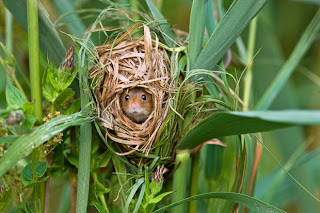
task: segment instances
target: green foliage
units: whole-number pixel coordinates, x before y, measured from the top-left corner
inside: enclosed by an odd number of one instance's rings
[[[40,179],[35,182],[34,183],[32,167],[32,163],[31,163],[24,167],[24,168],[21,174],[21,180],[25,188],[26,187],[34,186],[35,184],[39,184],[44,181],[49,178],[47,177],[42,179],[42,180]],[[37,178],[41,178],[45,173],[47,169],[47,162],[36,162],[36,176]]]
[[[158,213],[163,212],[171,208],[185,203],[194,200],[204,199],[215,198],[221,199],[230,200],[245,206],[255,211],[260,212],[277,212],[281,213],[286,212],[254,198],[249,196],[237,193],[216,193],[214,192],[210,193],[202,194],[187,198],[175,203],[173,203],[167,206],[154,211],[154,213]]]
[[[180,141],[178,148],[181,149],[191,149],[202,143],[211,139],[226,136],[236,135],[259,132],[268,131],[276,129],[289,127],[295,125],[313,125],[320,122],[320,115],[318,111],[289,111],[261,111],[239,112],[222,112],[216,113],[203,120],[196,126],[188,132],[186,136]]]

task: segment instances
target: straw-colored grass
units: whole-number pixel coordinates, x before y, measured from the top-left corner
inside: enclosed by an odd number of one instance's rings
[[[98,53],[97,63],[90,69],[90,76],[95,84],[95,94],[101,113],[100,117],[102,124],[106,129],[106,136],[123,145],[123,153],[118,154],[126,155],[136,151],[142,152],[148,154],[152,145],[156,140],[168,113],[169,85],[170,81],[169,66],[169,59],[165,51],[159,47],[159,41],[156,34],[151,34],[149,28],[145,25],[139,23],[132,27],[115,41],[106,45],[95,47],[95,49]],[[136,87],[144,88],[148,93],[152,94],[153,106],[153,111],[147,119],[141,124],[135,123],[124,114],[120,104],[121,93]],[[132,37],[132,33],[136,28],[144,26],[144,35],[137,39]],[[152,35],[155,42],[152,42]]]

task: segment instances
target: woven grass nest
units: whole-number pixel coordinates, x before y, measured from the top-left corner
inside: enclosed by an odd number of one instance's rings
[[[90,76],[95,84],[95,94],[102,124],[106,129],[106,137],[110,138],[114,141],[122,144],[122,153],[117,153],[120,155],[127,155],[136,151],[148,154],[152,146],[155,142],[166,119],[169,108],[168,99],[169,101],[169,87],[170,83],[169,62],[170,62],[165,50],[159,47],[159,40],[155,33],[151,33],[149,28],[142,24],[136,24],[127,31],[115,41],[106,45],[94,47],[98,54],[97,61],[90,71]],[[121,107],[120,97],[122,93],[134,88],[143,88],[147,93],[152,94],[153,111],[146,120],[141,124],[136,123],[126,116]],[[133,38],[131,34],[135,29],[143,26],[144,30],[144,35],[137,39]]]

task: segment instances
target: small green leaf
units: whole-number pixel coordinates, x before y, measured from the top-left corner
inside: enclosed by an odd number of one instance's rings
[[[79,162],[78,157],[77,157],[73,155],[69,155],[68,154],[67,159],[69,163],[77,168],[78,168],[79,164]]]
[[[34,107],[34,103],[26,102],[22,107],[22,109],[26,116],[27,115],[32,115],[33,113]]]
[[[53,103],[53,104],[58,105],[62,105],[75,95],[75,92],[70,88],[66,88],[68,89],[63,90],[55,100]]]
[[[21,91],[14,86],[10,84],[7,84],[6,89],[6,96],[7,104],[10,105],[16,105],[20,107],[21,107],[27,102],[28,102],[26,98]]]
[[[52,64],[49,64],[49,66],[46,70],[43,75],[42,81],[43,91],[43,95],[46,100],[51,103],[57,98],[58,94],[57,90],[54,88],[49,78],[49,73],[54,72],[54,68],[55,69]]]
[[[61,88],[64,89],[71,85],[71,84],[75,78],[77,74],[77,70],[78,70],[76,66],[74,69],[73,67],[72,73],[69,71],[63,72],[61,75],[60,79],[62,79],[61,82],[62,80]]]
[[[167,192],[163,193],[152,199],[149,203],[152,204],[154,203],[155,204],[161,201],[163,198],[164,197],[174,192],[172,190],[171,192]]]
[[[99,165],[99,167],[106,167],[110,161],[112,154],[110,151],[108,151],[104,152],[101,156],[100,154],[98,161]]]
[[[153,196],[154,195],[155,195],[161,191],[162,187],[162,182],[161,180],[159,184],[158,182],[154,180],[150,183],[149,188],[151,192]]]
[[[24,184],[24,188],[28,188],[33,187],[45,182],[49,179],[49,176],[43,178],[40,180],[35,181],[37,182],[29,181],[27,184],[23,183]]]
[[[32,163],[30,163],[26,166],[25,166],[21,174],[21,178],[22,182],[25,186],[29,185],[33,180],[33,174],[32,167]],[[36,162],[36,177],[38,178],[43,176],[47,169],[47,162]]]

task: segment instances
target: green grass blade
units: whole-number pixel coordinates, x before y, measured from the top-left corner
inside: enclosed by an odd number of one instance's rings
[[[124,213],[128,213],[129,207],[130,204],[133,198],[141,184],[143,184],[144,180],[144,178],[140,178],[142,179],[138,179],[136,183],[134,184],[130,193],[126,201],[125,207],[124,209]]]
[[[228,49],[237,38],[244,29],[261,9],[268,0],[247,0],[245,1],[234,1],[230,8],[222,19],[217,26],[214,32],[211,36],[207,44],[201,52],[198,58],[195,63],[194,68],[199,69],[203,68],[204,69],[212,70]]]
[[[206,16],[207,10],[208,0],[194,0],[192,5],[190,21],[189,38],[189,44],[188,48],[190,60],[191,68],[193,68],[194,64],[198,57],[201,51],[203,42],[203,38],[205,26]]]
[[[31,133],[22,136],[13,143],[4,155],[0,160],[0,177],[13,165],[19,160],[24,157],[29,155],[32,151],[32,150],[36,148],[48,140],[52,137],[58,134],[70,126],[74,126],[81,125],[92,120],[89,118],[83,117],[81,113],[76,113],[71,115],[66,116],[62,116],[55,118],[48,122],[36,128]]]
[[[173,47],[174,44],[175,36],[169,24],[151,0],[146,0],[146,2],[151,12],[154,19],[159,21],[161,32],[166,43],[169,47]]]
[[[283,66],[270,86],[259,101],[256,107],[257,110],[265,110],[269,108],[274,100],[282,89],[288,80],[294,70],[313,42],[316,38],[320,29],[320,9],[318,11],[308,26],[295,48],[290,57]]]
[[[178,146],[179,149],[191,149],[202,143],[211,139],[226,136],[237,135],[251,133],[268,131],[288,127],[295,125],[311,125],[320,124],[320,111],[296,110],[285,110],[283,111],[259,111],[237,112],[226,112],[216,113],[203,120],[186,134],[181,141]]]
[[[160,213],[165,211],[171,208],[191,201],[196,200],[206,199],[213,198],[222,199],[235,202],[245,206],[252,210],[257,211],[255,212],[274,213],[281,213],[286,212],[282,210],[272,206],[257,199],[243,194],[235,193],[223,193],[213,192],[211,193],[206,193],[190,197],[161,208],[153,212],[154,213]]]
[[[46,11],[44,7],[39,3],[40,10],[38,10],[39,18],[39,32],[40,48],[43,53],[48,56],[57,68],[58,67],[66,52],[62,42],[57,32],[49,18],[49,16]],[[21,26],[22,26],[25,31],[27,31],[27,9],[26,0],[3,0],[3,2],[13,15]]]
[[[211,36],[214,31],[216,27],[216,25],[214,17],[214,13],[213,13],[214,11],[212,1],[209,1],[208,4],[206,18],[206,29],[209,37]]]
[[[77,184],[77,188],[76,213],[86,213],[87,211],[88,200],[89,192],[90,170],[91,153],[92,135],[92,128],[91,123],[87,123],[80,127],[80,134],[79,157],[79,165],[82,165],[78,169]],[[88,76],[88,72],[86,64],[87,60],[86,50],[84,46],[82,46],[79,51],[79,64],[78,69],[80,92],[81,108],[83,112],[90,113],[91,108],[90,107],[90,92],[89,94],[90,89],[87,82]],[[85,44],[87,44],[89,39],[89,35],[85,40]]]

